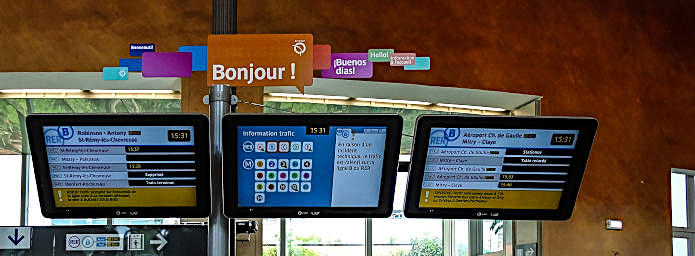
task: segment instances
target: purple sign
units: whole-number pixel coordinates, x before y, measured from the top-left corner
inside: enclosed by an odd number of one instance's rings
[[[322,78],[371,78],[373,74],[373,63],[368,60],[368,53],[333,53],[331,56],[331,65],[330,69],[322,70]]]
[[[192,52],[144,52],[142,56],[142,77],[190,77],[192,73]]]

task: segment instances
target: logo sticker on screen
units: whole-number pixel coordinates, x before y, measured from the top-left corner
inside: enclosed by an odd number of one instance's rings
[[[253,142],[249,141],[247,141],[243,143],[243,151],[249,153],[247,152],[252,152],[254,150],[254,146]]]
[[[248,170],[253,169],[254,163],[255,162],[251,159],[244,159],[243,164],[243,168]]]

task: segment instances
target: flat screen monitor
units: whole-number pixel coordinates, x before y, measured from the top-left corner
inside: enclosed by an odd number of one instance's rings
[[[405,210],[404,214],[408,217],[439,218],[564,220],[571,216],[597,127],[597,120],[589,118],[503,117],[422,115],[417,120]]]
[[[402,125],[402,118],[397,115],[383,114],[363,115],[328,114],[320,115],[299,114],[285,115],[265,114],[245,115],[234,114],[223,117],[223,128],[224,210],[228,217],[385,217],[391,215]]]
[[[208,118],[201,114],[98,114],[34,114],[27,117],[28,132],[42,212],[44,216],[51,218],[143,217],[204,217],[209,215],[209,155]]]

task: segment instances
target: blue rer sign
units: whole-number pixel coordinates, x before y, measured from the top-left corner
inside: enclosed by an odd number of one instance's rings
[[[141,56],[145,52],[155,52],[155,45],[153,44],[130,44],[129,53],[130,56]]]

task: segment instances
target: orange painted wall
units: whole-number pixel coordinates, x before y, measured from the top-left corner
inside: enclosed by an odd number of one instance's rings
[[[334,52],[365,52],[371,48],[395,48],[397,52],[416,52],[420,56],[432,56],[430,72],[408,72],[376,64],[373,80],[452,86],[544,95],[542,115],[575,115],[597,117],[600,123],[597,138],[573,217],[569,222],[547,222],[543,224],[543,255],[671,255],[671,245],[669,172],[671,167],[695,168],[695,138],[690,131],[695,127],[695,53],[695,1],[536,1],[378,1],[355,0],[345,1],[240,1],[239,31],[251,33],[280,33],[313,32],[317,43],[330,43]],[[622,218],[625,230],[609,232],[604,229],[605,218]]]

